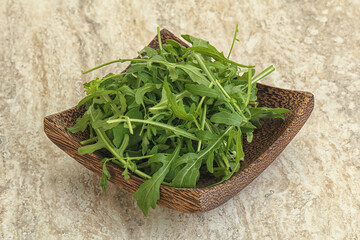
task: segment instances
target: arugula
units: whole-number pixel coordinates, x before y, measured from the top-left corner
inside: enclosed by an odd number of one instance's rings
[[[183,188],[195,188],[200,176],[200,169],[207,171],[221,182],[225,181],[238,171],[244,158],[243,139],[252,142],[255,128],[261,127],[260,118],[285,118],[283,114],[290,112],[286,109],[259,107],[256,101],[257,88],[256,83],[274,71],[272,65],[256,76],[254,66],[237,63],[229,59],[235,43],[238,26],[236,26],[233,40],[227,57],[207,41],[187,34],[182,37],[193,45],[187,49],[175,40],[168,40],[162,44],[158,27],[159,49],[145,48],[140,51],[138,58],[114,60],[91,69],[86,73],[114,63],[131,62],[125,72],[107,75],[84,84],[86,95],[77,106],[85,105],[86,110],[83,116],[76,121],[75,125],[67,128],[72,133],[90,129],[89,139],[82,141],[82,146],[78,150],[80,154],[87,154],[97,151],[105,151],[107,157],[103,159],[103,173],[100,184],[104,192],[111,176],[107,168],[109,162],[124,169],[122,174],[125,180],[129,178],[131,173],[139,176],[146,180],[133,195],[144,215],[147,215],[150,207],[155,208],[160,196],[160,185],[165,185]]]

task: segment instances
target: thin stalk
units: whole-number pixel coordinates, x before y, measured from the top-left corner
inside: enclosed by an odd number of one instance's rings
[[[204,106],[201,122],[201,127],[200,125],[201,130],[204,130],[205,126],[205,122],[207,110],[207,104],[204,105]],[[198,152],[202,149],[201,148],[202,142],[201,139],[198,143],[197,153]]]
[[[227,158],[224,154],[222,154],[222,158],[227,169],[229,169],[230,165]]]
[[[238,25],[237,23],[236,28],[234,34],[234,35],[231,47],[227,57],[229,59],[230,56],[234,45],[235,43],[235,41],[239,41],[240,40],[236,38],[238,31]]]
[[[147,155],[135,157],[126,157],[123,159],[128,159],[132,161],[133,160],[139,160],[149,158],[154,156],[154,154],[150,154],[152,155]]]
[[[157,29],[158,41],[159,49],[163,50],[161,36],[160,32],[160,28],[158,26]]]
[[[273,65],[271,65],[259,74],[253,78],[251,83],[253,84],[264,78],[270,74],[271,73],[275,71],[275,69]]]
[[[82,73],[82,74],[86,74],[90,72],[103,67],[114,63],[121,62],[120,59],[118,60],[116,60],[105,63],[93,68]]]
[[[97,139],[97,137],[94,137],[90,138],[86,140],[80,142],[81,145],[87,145],[87,144],[95,142]]]
[[[252,68],[249,68],[248,75],[248,86],[247,97],[243,110],[248,106],[250,100],[252,88]]]
[[[125,122],[127,123],[129,130],[130,134],[133,134],[133,129],[131,123],[130,118],[126,116],[124,116],[125,118]]]
[[[153,125],[159,127],[169,130],[175,133],[193,140],[199,141],[201,139],[199,139],[194,135],[188,132],[176,127],[174,127],[170,125],[158,122],[148,120],[138,119],[133,119],[127,118],[129,119],[118,118],[120,119],[116,119],[105,121],[109,124],[113,123],[128,122],[126,121],[135,122]]]
[[[200,111],[201,106],[203,103],[206,97],[207,96],[203,96],[200,101],[196,109],[197,112]],[[214,86],[214,82],[211,82],[209,86],[207,87],[212,88]]]
[[[196,120],[195,116],[193,116],[193,120],[195,124],[199,131],[201,128],[201,127],[197,120]],[[200,141],[201,141],[201,140],[200,139]]]

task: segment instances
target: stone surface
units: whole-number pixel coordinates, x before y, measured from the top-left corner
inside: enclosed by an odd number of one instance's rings
[[[0,223],[0,239],[252,239],[360,239],[360,167],[359,156],[360,128],[359,123],[360,113],[357,109],[360,104],[360,1],[348,1],[176,1],[19,1],[3,0],[0,9]],[[42,117],[74,106],[84,95],[82,84],[96,76],[122,70],[124,66],[114,65],[85,76],[80,72],[101,63],[121,57],[132,57],[154,37],[157,25],[166,28],[178,35],[187,33],[208,39],[218,48],[227,53],[236,23],[239,23],[239,42],[235,47],[231,58],[239,62],[255,64],[258,71],[273,63],[278,71],[261,82],[278,87],[309,91],[315,95],[315,109],[305,126],[273,164],[252,183],[226,204],[210,212],[199,214],[183,214],[161,207],[150,211],[149,217],[144,218],[130,194],[110,184],[106,194],[101,193],[99,178],[69,157],[48,140],[43,132]]]

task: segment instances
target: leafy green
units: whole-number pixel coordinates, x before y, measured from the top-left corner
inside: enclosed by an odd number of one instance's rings
[[[195,188],[203,170],[222,180],[218,183],[225,181],[238,171],[244,158],[243,139],[253,142],[255,129],[261,126],[260,120],[266,118],[284,118],[283,114],[290,111],[278,108],[259,107],[257,101],[257,82],[268,75],[275,69],[271,66],[255,76],[254,67],[237,63],[229,59],[235,43],[238,27],[236,27],[232,44],[227,57],[207,41],[188,35],[183,35],[184,39],[193,44],[188,49],[175,40],[159,41],[159,49],[146,47],[139,52],[138,58],[114,60],[94,68],[84,73],[115,63],[131,62],[126,71],[118,74],[109,74],[84,84],[86,95],[77,106],[85,106],[86,110],[83,116],[77,119],[75,124],[67,128],[70,133],[82,132],[89,128],[90,133],[89,138],[81,142],[82,146],[78,150],[80,154],[88,154],[99,151],[107,157],[103,159],[103,172],[100,185],[104,192],[111,176],[106,166],[110,162],[123,169],[122,176],[125,181],[134,174],[146,180],[133,195],[143,213],[147,215],[150,207],[155,208],[157,202],[160,198],[160,185],[166,185],[183,188]]]
[[[108,179],[112,177],[111,176],[108,170],[107,171],[106,163],[109,161],[111,161],[111,159],[104,158],[102,161],[103,163],[103,169],[102,176],[101,180],[100,185],[104,193],[106,190],[106,188],[108,183]]]
[[[222,124],[230,125],[240,127],[244,120],[239,114],[235,112],[231,113],[227,112],[220,112],[213,114],[210,120],[215,123]]]
[[[145,216],[148,214],[148,210],[150,206],[155,210],[157,200],[161,199],[160,198],[160,186],[163,182],[163,181],[170,169],[172,163],[175,161],[179,154],[181,147],[181,143],[179,143],[172,154],[166,157],[162,154],[157,154],[148,160],[149,164],[154,163],[162,163],[162,167],[153,174],[151,179],[148,180],[141,184],[138,190],[134,193],[134,198],[138,199],[138,206],[142,209]]]
[[[223,100],[225,100],[218,89],[210,88],[204,85],[186,84],[185,86],[186,90],[195,95],[198,95],[204,97],[208,97]]]

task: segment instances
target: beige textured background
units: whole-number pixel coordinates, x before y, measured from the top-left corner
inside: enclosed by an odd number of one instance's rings
[[[359,124],[360,114],[360,1],[354,1],[172,1],[48,1],[20,1],[2,0],[0,9],[0,239],[233,239],[360,239],[360,233],[360,128]],[[178,35],[188,33],[210,40],[217,47],[227,53],[236,23],[239,23],[239,41],[231,57],[239,62],[255,64],[258,71],[273,63],[278,70],[262,83],[285,88],[309,91],[315,95],[315,108],[308,122],[287,148],[264,173],[230,201],[215,210],[201,214],[183,214],[161,207],[151,211],[149,218],[144,218],[130,194],[110,184],[107,194],[102,194],[99,185],[99,178],[69,157],[48,140],[43,132],[42,120],[44,116],[72,107],[83,97],[82,83],[104,73],[120,71],[124,66],[115,65],[86,76],[81,76],[81,71],[101,63],[121,57],[132,57],[154,37],[157,25],[166,28]]]

